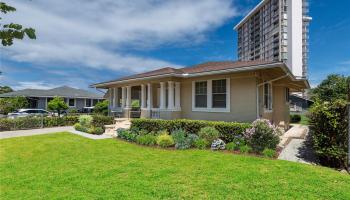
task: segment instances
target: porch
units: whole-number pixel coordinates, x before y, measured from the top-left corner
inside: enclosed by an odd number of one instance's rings
[[[135,118],[139,117],[144,118],[167,119],[181,118],[181,86],[180,82],[176,81],[162,81],[160,82],[154,82],[144,83],[137,85],[129,85],[117,86],[109,88],[108,92],[109,100],[109,113],[114,116],[122,118]]]

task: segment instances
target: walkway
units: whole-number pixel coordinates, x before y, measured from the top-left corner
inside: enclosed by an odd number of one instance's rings
[[[75,129],[71,126],[66,126],[62,127],[58,127],[46,128],[38,129],[22,130],[10,131],[0,132],[0,139],[10,138],[28,136],[38,135],[47,134],[51,134],[59,132],[69,132],[73,134],[79,135],[87,138],[94,139],[101,139],[112,138],[111,136],[103,135],[94,135],[78,131],[74,130]]]
[[[288,160],[288,161],[304,163],[309,164],[313,164],[317,163],[315,156],[313,152],[308,133],[309,133],[309,130],[307,126],[299,125],[293,125],[293,127],[284,134],[281,138],[281,143],[278,145],[284,148],[283,149],[278,158],[278,159],[283,160]]]

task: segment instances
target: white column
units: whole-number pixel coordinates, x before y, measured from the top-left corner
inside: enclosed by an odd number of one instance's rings
[[[131,106],[131,86],[128,86],[126,87],[127,91],[126,104],[126,108],[130,108]]]
[[[113,91],[114,89],[113,88],[109,88],[109,107],[112,108],[114,107],[113,96]]]
[[[113,104],[113,108],[117,107],[116,106],[116,94],[117,88],[113,88],[113,102],[112,100]]]
[[[146,91],[145,86],[143,83],[141,86],[141,108],[145,108],[146,106]]]
[[[148,110],[152,109],[153,105],[153,99],[152,88],[152,84],[150,83],[148,83],[147,87],[148,91],[147,96],[147,108]]]
[[[174,109],[174,83],[173,81],[169,81],[168,84],[168,109]]]
[[[207,108],[210,109],[212,108],[212,80],[208,80],[207,83]]]
[[[180,89],[180,82],[176,82],[175,85],[175,107],[176,109],[180,109],[181,108],[180,99],[181,99],[180,96],[180,92],[181,94]]]
[[[166,89],[165,84],[167,83],[163,82],[160,82],[160,109],[166,109]]]
[[[122,103],[121,107],[124,108],[125,108],[126,96],[126,88],[124,87],[122,87],[122,101],[121,105]]]

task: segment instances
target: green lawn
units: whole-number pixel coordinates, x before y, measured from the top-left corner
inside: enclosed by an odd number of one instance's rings
[[[92,140],[67,133],[53,134],[0,140],[0,199],[350,199],[350,176],[329,169],[284,161],[272,160],[205,150],[193,150],[177,151],[143,147],[114,139],[98,140]]]

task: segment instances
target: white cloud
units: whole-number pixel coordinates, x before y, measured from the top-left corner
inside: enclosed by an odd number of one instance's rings
[[[4,16],[5,22],[14,21],[36,29],[38,39],[34,41],[27,40],[21,41],[15,41],[15,45],[2,49],[12,61],[27,62],[49,66],[53,65],[72,66],[77,65],[97,69],[128,70],[132,72],[139,72],[173,64],[165,61],[122,53],[126,46],[139,49],[156,48],[161,45],[170,43],[199,42],[205,37],[205,33],[221,25],[230,18],[238,14],[230,0],[210,0],[192,1],[182,0],[172,1],[150,0],[126,1],[102,0],[97,1],[77,0],[71,0],[49,1],[45,0],[27,1],[16,0],[10,3],[17,8],[17,12]]]
[[[51,89],[57,87],[57,85],[55,84],[49,84],[42,81],[31,81],[33,82],[28,81],[24,81],[22,82],[18,82],[18,84],[12,88],[16,90],[27,89]]]

